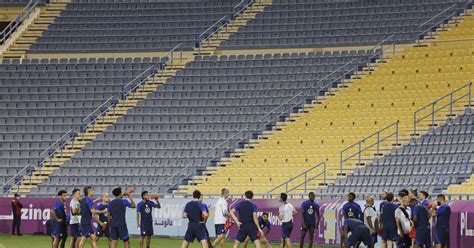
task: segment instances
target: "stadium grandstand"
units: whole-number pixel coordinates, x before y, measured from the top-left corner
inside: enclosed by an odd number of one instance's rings
[[[197,188],[206,196],[220,195],[223,187],[238,195],[251,188],[258,199],[285,192],[298,200],[312,190],[321,199],[345,198],[350,191],[362,196],[377,195],[383,191],[397,192],[403,188],[423,189],[432,194],[445,194],[451,199],[472,199],[474,195],[474,123],[472,82],[474,78],[474,19],[471,0],[157,0],[0,0],[0,59],[0,193],[5,196],[17,193],[30,197],[52,197],[62,188],[68,192],[93,184],[96,195],[110,192],[118,186],[156,192],[164,197],[189,197]]]

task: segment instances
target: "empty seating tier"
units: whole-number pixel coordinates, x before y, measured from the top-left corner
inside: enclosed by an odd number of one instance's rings
[[[455,8],[463,9],[465,5],[460,1],[428,0],[417,1],[413,0],[391,1],[390,0],[376,1],[365,0],[357,1],[303,0],[275,0],[264,12],[259,14],[237,33],[233,35],[221,45],[221,49],[275,48],[290,47],[315,47],[367,45],[374,44],[394,33],[396,42],[401,43],[410,43],[419,38],[420,33],[447,15],[453,13],[449,11],[442,12],[456,2],[460,3]],[[428,21],[434,17],[433,21]]]
[[[350,86],[337,92],[335,97],[330,97],[322,104],[315,105],[309,113],[303,114],[295,121],[280,124],[282,131],[274,131],[268,139],[259,139],[254,148],[248,148],[237,157],[230,158],[225,167],[218,167],[212,177],[205,178],[199,186],[204,192],[218,193],[220,187],[226,185],[234,192],[245,192],[250,181],[255,186],[256,192],[264,193],[279,184],[321,162],[327,162],[328,178],[334,179],[339,171],[340,151],[392,123],[399,121],[399,132],[401,139],[407,139],[413,131],[413,114],[418,109],[461,86],[473,80],[474,64],[472,53],[474,46],[472,42],[439,42],[421,47],[407,48],[386,63],[381,64],[372,72],[363,76],[361,80],[354,80]],[[462,24],[438,35],[440,40],[450,36],[451,32],[456,33],[457,28],[464,28]],[[474,39],[473,29],[466,29],[465,36]],[[465,16],[464,21],[471,23],[472,16]],[[316,187],[322,178],[314,181],[312,187]],[[322,167],[313,171],[314,175],[322,171]],[[463,107],[465,102],[454,107]]]
[[[351,52],[322,53],[279,54],[198,57],[175,76],[159,87],[157,91],[149,96],[117,121],[114,125],[79,152],[45,182],[31,192],[36,193],[51,193],[60,185],[72,185],[69,187],[91,184],[96,185],[96,192],[109,192],[110,188],[116,185],[133,185],[137,190],[153,188],[180,170],[185,176],[194,170],[203,170],[211,164],[211,160],[223,156],[224,152],[236,146],[238,141],[251,138],[254,132],[265,130],[265,124],[288,112],[290,106],[297,104],[303,98],[314,98],[318,88],[349,71],[351,67],[328,76],[343,65],[352,61],[352,66],[364,66],[371,55],[365,51]],[[162,187],[164,188],[177,181],[171,181]],[[293,97],[302,92],[302,98]],[[110,180],[104,180],[106,174]],[[282,103],[284,107],[278,108]]]
[[[128,0],[120,1],[97,1],[75,0],[68,5],[43,34],[29,49],[29,53],[64,53],[129,51],[169,51],[181,42],[184,49],[192,50],[199,35],[213,24],[226,15],[232,14],[233,8],[240,0],[219,1],[207,0],[150,1],[146,2]]]
[[[19,60],[13,60],[11,65],[6,63],[10,60],[4,60],[0,67],[0,123],[0,167],[2,171],[0,178],[0,184],[3,184],[5,179],[16,174],[18,170],[27,165],[36,165],[40,153],[72,128],[77,132],[83,119],[108,99],[113,96],[119,99],[122,87],[154,63],[160,62],[161,58],[146,58],[130,59],[70,59],[50,60],[24,59],[21,65]]]
[[[355,170],[353,175],[336,180],[334,184],[325,189],[316,191],[319,193],[346,194],[350,192],[365,193],[375,193],[383,191],[396,192],[402,188],[416,188],[423,189],[433,193],[440,193],[450,184],[458,184],[471,175],[474,149],[474,117],[471,113],[471,109],[467,109],[468,114],[450,120],[444,125],[433,130],[418,139],[414,139],[408,144],[398,149],[393,149],[391,153],[379,159],[374,160],[372,164],[363,168]]]

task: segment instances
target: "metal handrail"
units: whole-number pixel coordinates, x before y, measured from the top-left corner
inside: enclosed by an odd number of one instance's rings
[[[27,16],[28,17],[40,2],[41,1],[35,0],[30,0],[26,6],[25,6],[17,17],[6,26],[0,34],[0,44],[4,44],[6,40],[11,35],[24,20]]]
[[[117,103],[117,101],[114,96],[112,96],[103,103],[89,114],[89,115],[82,119],[81,124],[80,130],[83,135],[84,135],[88,127],[93,126],[97,120],[101,117],[110,109],[115,107]],[[95,115],[93,115],[97,113],[99,114]]]
[[[377,131],[355,143],[340,151],[340,174],[343,174],[343,163],[350,159],[355,158],[353,157],[358,156],[358,162],[360,165],[362,153],[376,145],[377,153],[380,153],[380,143],[394,136],[396,141],[395,144],[398,144],[399,134],[399,121],[391,124]],[[377,141],[374,143],[367,146],[366,148],[362,149],[362,146],[366,141],[375,136],[377,136]],[[358,146],[358,150],[356,153],[352,154],[346,158],[343,156],[345,152],[355,147]],[[395,126],[395,131],[389,134],[385,137],[380,137],[381,133],[391,128]]]
[[[444,17],[442,19],[431,25],[427,28],[420,32],[418,36],[420,38],[416,41],[419,46],[421,42],[421,37],[425,35],[429,32],[435,27],[439,25],[454,16],[455,17],[455,21],[457,21],[457,13],[458,13],[457,9],[454,9],[451,13]],[[417,27],[422,28],[434,20],[442,15],[442,14],[447,12],[453,8],[453,7],[458,6],[459,3],[455,3],[439,13],[423,23]],[[472,3],[472,0],[469,1],[464,4],[467,6]],[[442,25],[443,30],[444,30],[444,26]]]
[[[40,153],[40,157],[44,157],[44,155],[48,153],[50,149],[51,149],[64,138],[72,133],[73,133],[73,129],[70,129],[69,131],[62,136],[52,144],[50,146],[43,150],[44,151]]]
[[[199,37],[200,37],[204,35],[213,28],[219,24],[225,19],[227,18],[227,15],[224,15],[224,16],[213,24],[199,35]]]
[[[444,170],[448,168],[453,164],[443,164],[442,167],[426,175],[423,175],[418,178],[417,181],[407,185],[405,188],[409,188],[413,186],[420,185],[423,179],[428,178],[431,176],[436,175],[436,173],[443,171],[443,183],[442,182],[443,189],[446,184],[445,183],[445,178],[455,174],[462,171],[455,171],[451,173],[447,172],[449,171],[444,171]],[[464,170],[464,174],[466,177],[468,173],[467,170],[470,166],[469,162],[469,158],[463,158],[455,162],[455,164],[465,164],[466,166],[466,170]]]
[[[326,183],[326,162],[322,162],[305,171],[297,175],[273,188],[268,191],[267,192],[267,193],[271,193],[277,189],[281,187],[285,186],[285,193],[288,193],[304,184],[304,191],[306,194],[307,190],[307,183],[312,180],[322,175],[324,176],[323,181],[325,185]],[[301,177],[304,176],[304,182],[297,185],[290,189],[288,189],[289,183]],[[323,171],[312,177],[308,179],[308,173],[313,170],[320,167],[322,165],[324,165]]]
[[[445,95],[440,97],[432,102],[420,108],[414,112],[413,135],[417,135],[417,124],[422,121],[431,116],[431,125],[433,126],[435,123],[435,113],[439,112],[449,106],[449,113],[452,117],[453,113],[453,104],[467,97],[469,107],[472,102],[472,82],[470,82],[456,89]],[[425,115],[420,118],[417,118],[417,115],[422,111],[429,107],[431,107],[431,111],[429,114]],[[454,94],[466,88],[469,89],[467,93],[457,98],[455,97],[453,98]],[[448,103],[436,109],[436,105],[441,101],[448,98],[450,99]]]
[[[248,4],[243,7],[238,11],[232,15],[232,21],[235,21],[236,17],[238,16],[250,6],[254,4],[255,2],[255,0],[250,0]],[[242,4],[245,1],[243,1],[237,5],[234,9]]]
[[[434,16],[430,18],[430,19],[419,25],[420,28],[427,24],[442,14],[446,12],[456,6],[458,5],[456,3],[452,5],[441,12],[440,12]]]
[[[173,180],[183,172],[187,170],[195,164],[189,164],[169,177],[159,185],[154,187],[151,191],[158,189],[162,186],[165,186],[169,182]],[[264,120],[268,116],[275,112],[275,111],[288,104],[291,100],[295,99],[300,96],[303,96],[304,91],[300,91],[299,93],[284,102],[277,107],[270,111],[265,114],[260,120]],[[268,121],[263,124],[261,124],[256,128],[252,130],[247,128],[240,131],[234,135],[230,138],[220,144],[219,146],[231,140],[231,138],[235,137],[240,134],[247,131],[260,131],[262,126],[264,127],[275,121],[275,118]],[[318,84],[322,82],[326,79],[338,72],[357,60],[358,59],[354,59],[350,61],[324,77],[318,80],[316,84]],[[321,87],[317,89],[319,93],[328,87],[333,83],[338,80],[344,77],[348,74],[358,70],[355,68],[340,77]],[[196,175],[194,170],[193,173],[182,176],[174,183],[169,186],[166,191],[180,183],[183,180],[191,176]],[[288,106],[292,109],[300,105],[305,101],[304,97],[295,104]],[[215,147],[204,154],[206,155],[218,149]],[[240,139],[233,144],[237,144],[246,139]],[[217,158],[213,158],[206,161],[206,163],[211,162]]]
[[[148,79],[152,76],[154,76],[157,72],[155,65],[152,65],[136,77],[126,84],[127,85],[122,86],[121,93],[121,99],[125,99],[127,97],[133,92],[142,84]],[[148,72],[150,72],[150,75],[149,75],[144,78],[141,78]],[[141,79],[138,83],[135,82],[138,80]],[[129,87],[131,88],[127,90],[127,87]]]

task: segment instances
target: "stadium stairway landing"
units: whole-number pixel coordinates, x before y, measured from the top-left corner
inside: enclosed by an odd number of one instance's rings
[[[4,46],[0,48],[0,54],[2,58],[24,58],[27,50],[42,34],[49,26],[61,13],[68,4],[69,0],[62,0],[58,1],[53,1],[45,6],[38,7],[35,11],[25,22],[25,24],[20,26],[18,31],[15,32],[8,40]]]
[[[386,63],[381,63],[372,71],[366,71],[360,79],[356,79],[340,88],[323,101],[315,101],[309,106],[305,106],[304,112],[293,114],[289,121],[278,123],[273,131],[251,141],[245,149],[237,151],[228,158],[222,158],[218,166],[195,178],[194,183],[182,186],[178,192],[184,193],[192,191],[196,187],[207,193],[217,193],[224,185],[234,192],[243,192],[248,189],[250,183],[255,193],[266,193],[274,187],[319,163],[326,162],[328,171],[327,176],[329,182],[339,176],[340,151],[392,123],[399,121],[399,143],[406,143],[413,132],[413,113],[421,107],[473,80],[474,64],[472,52],[474,47],[474,28],[463,28],[474,20],[471,9],[467,14],[450,21],[447,27],[437,30],[441,31],[422,42],[396,55]],[[353,160],[344,165],[344,173],[349,175],[357,166]],[[454,113],[461,113],[466,105],[465,101],[454,105]],[[371,161],[376,155],[372,153],[367,153],[362,155],[364,161]],[[461,31],[464,40],[457,41],[447,38],[457,35]],[[308,188],[315,188],[323,179],[317,177]],[[448,116],[437,114],[436,119],[437,123],[444,122]],[[322,172],[322,168],[313,171],[308,177]],[[422,130],[418,129],[418,134],[428,131],[428,125]],[[381,150],[388,152],[392,144]],[[294,180],[294,186],[302,181]]]

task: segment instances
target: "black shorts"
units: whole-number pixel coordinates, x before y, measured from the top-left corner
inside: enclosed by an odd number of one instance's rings
[[[244,242],[247,236],[250,238],[252,242],[253,242],[259,238],[257,238],[257,234],[258,230],[256,225],[252,223],[247,223],[241,225],[237,235],[236,240],[240,242]]]
[[[184,239],[188,242],[193,242],[195,238],[196,239],[200,242],[200,241],[205,240],[207,239],[206,234],[205,226],[201,223],[189,223],[186,232]]]

